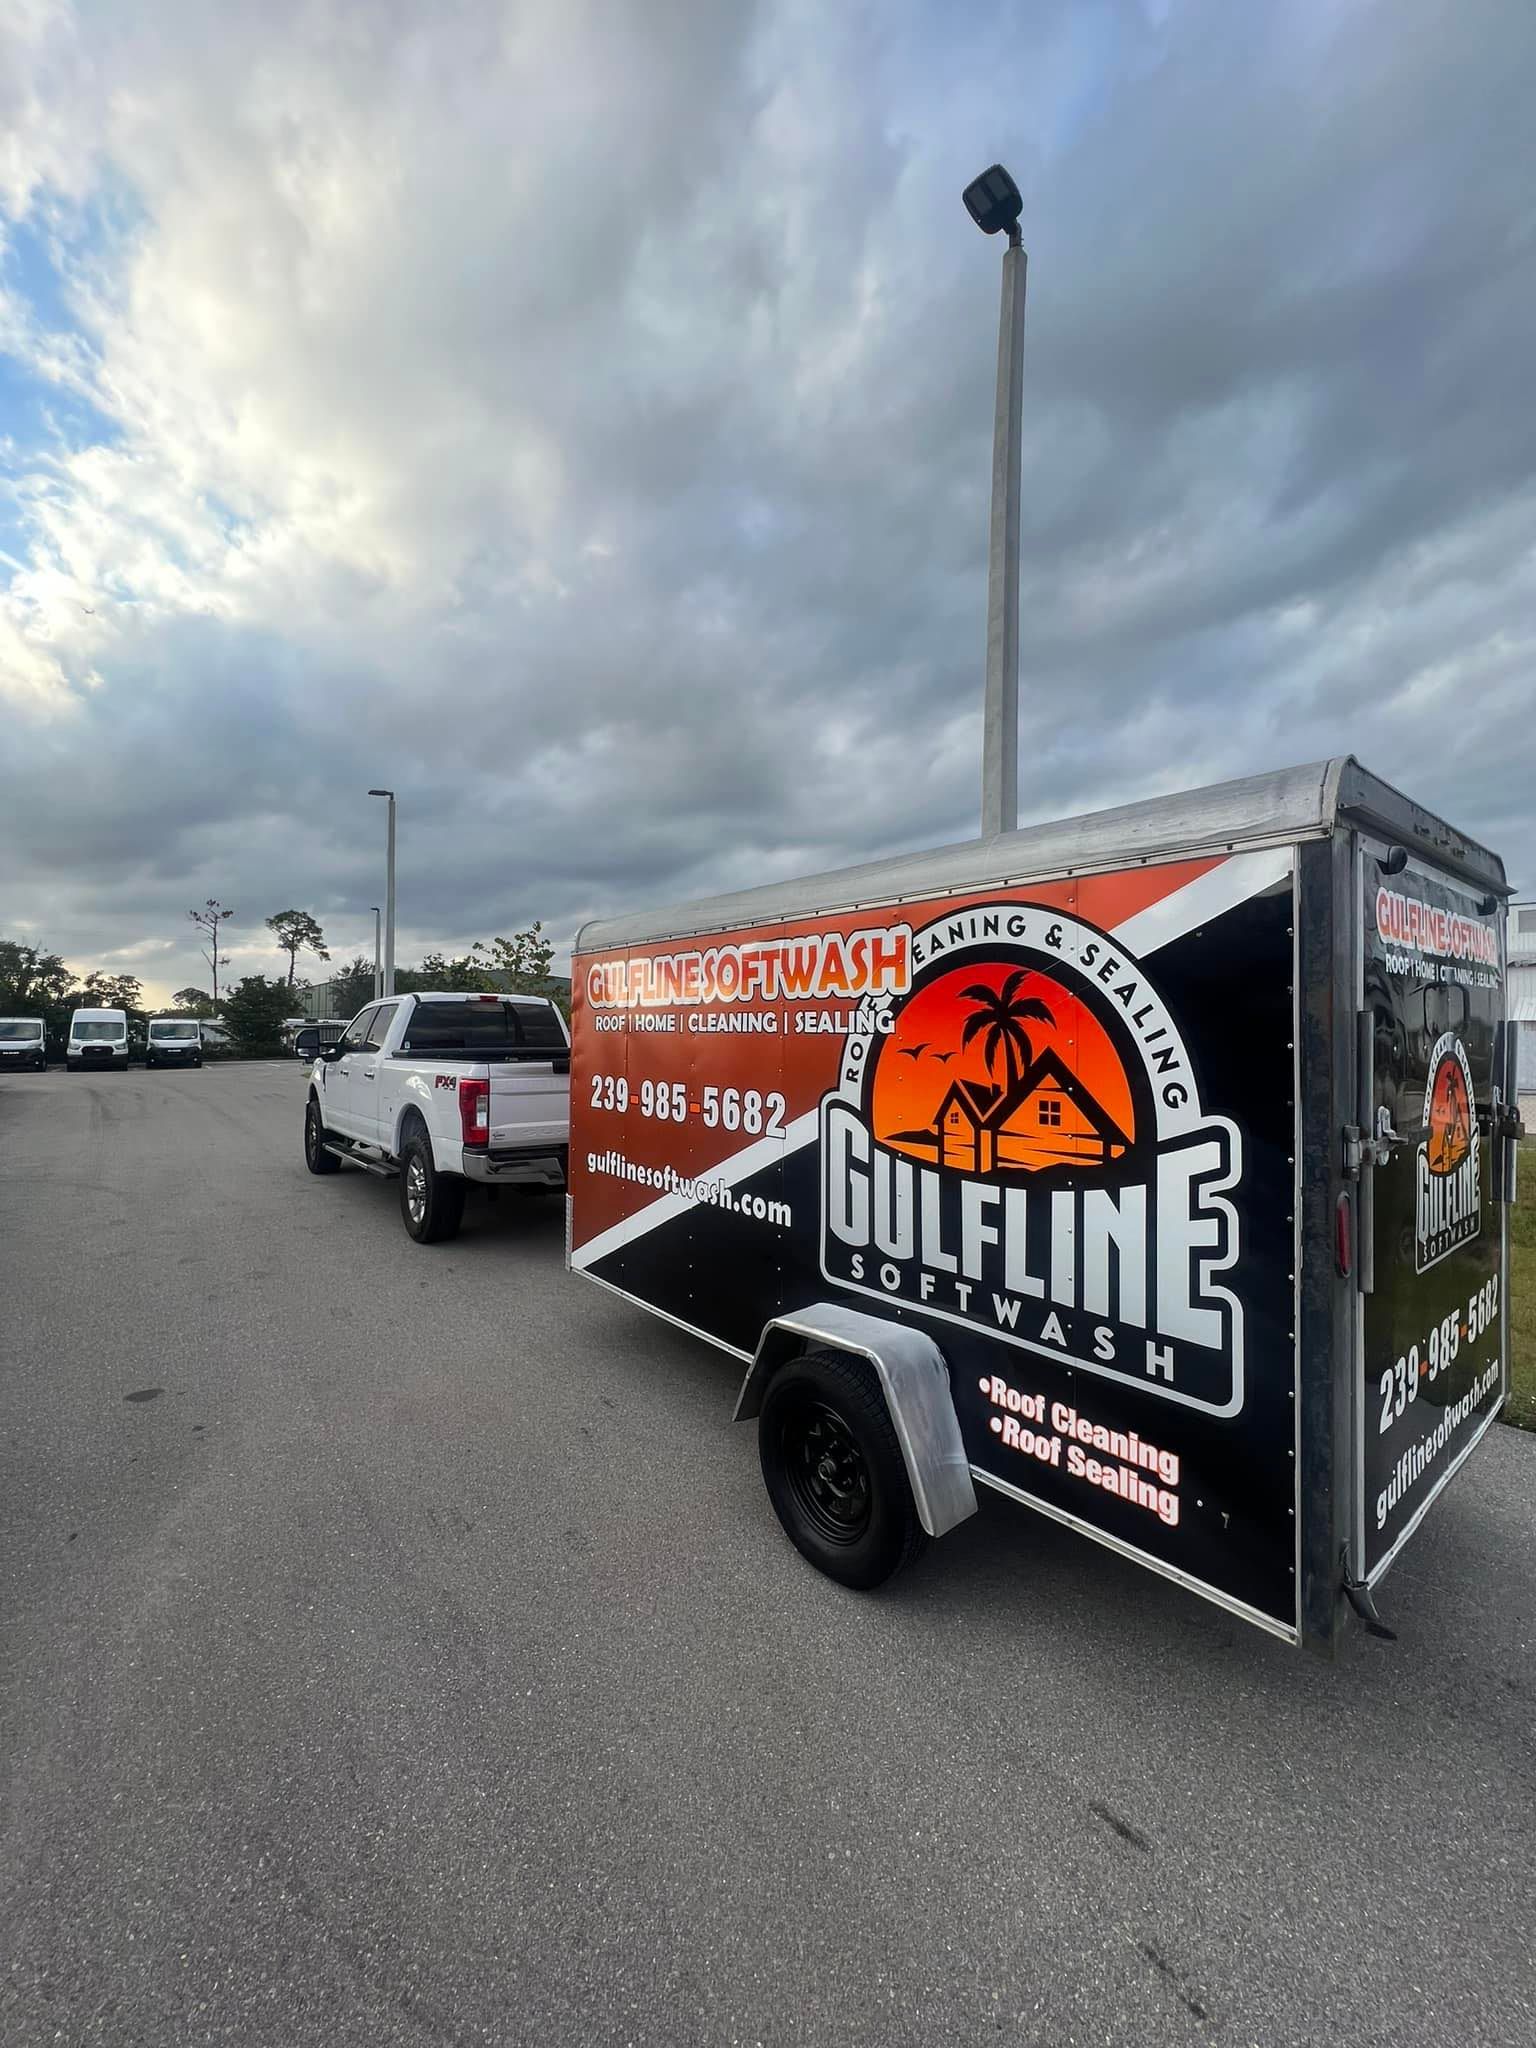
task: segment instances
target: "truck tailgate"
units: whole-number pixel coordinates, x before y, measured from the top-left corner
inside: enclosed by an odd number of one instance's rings
[[[542,1144],[566,1145],[568,1137],[570,1072],[557,1071],[553,1060],[490,1065],[489,1149],[494,1152],[506,1148]]]

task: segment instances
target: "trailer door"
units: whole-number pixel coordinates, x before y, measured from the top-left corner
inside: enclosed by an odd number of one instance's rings
[[[1433,1500],[1489,1426],[1507,1393],[1504,1182],[1509,1163],[1502,908],[1429,866],[1363,837],[1356,858],[1361,883],[1359,1081],[1364,1161],[1360,1179],[1359,1254],[1361,1383],[1356,1396],[1357,1490],[1355,1573],[1372,1583],[1384,1573]]]

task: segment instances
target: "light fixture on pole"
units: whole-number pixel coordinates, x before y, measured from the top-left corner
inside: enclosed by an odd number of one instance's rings
[[[375,945],[373,994],[376,999],[382,996],[382,966],[381,911],[380,906],[369,906],[375,917]]]
[[[974,223],[989,236],[1005,230],[995,419],[989,559],[987,643],[982,776],[982,834],[987,837],[1017,827],[1018,721],[1018,634],[1023,343],[1027,262],[1018,227],[1023,201],[1014,180],[1000,164],[994,164],[964,190],[963,201]]]
[[[382,797],[388,799],[387,864],[384,920],[383,981],[382,994],[387,997],[394,995],[395,953],[395,878],[396,800],[394,791],[385,789],[369,789],[370,797]]]

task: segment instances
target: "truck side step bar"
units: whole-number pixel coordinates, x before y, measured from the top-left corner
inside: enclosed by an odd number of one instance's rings
[[[332,1140],[326,1142],[323,1149],[340,1159],[349,1160],[367,1172],[384,1179],[398,1177],[399,1169],[397,1162],[372,1148],[355,1147],[346,1140]]]

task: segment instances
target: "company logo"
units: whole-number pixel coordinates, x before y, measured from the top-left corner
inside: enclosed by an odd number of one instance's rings
[[[1430,1060],[1423,1129],[1416,1157],[1415,1240],[1416,1270],[1423,1272],[1480,1234],[1482,1209],[1480,1137],[1474,1106],[1470,1064],[1461,1039],[1448,1032],[1436,1042]]]
[[[845,1040],[838,1085],[822,1102],[822,1270],[832,1282],[1224,1417],[1243,1404],[1243,1308],[1221,1279],[1240,1254],[1238,1214],[1226,1194],[1242,1180],[1242,1135],[1231,1121],[1204,1113],[1192,1064],[1176,1024],[1143,966],[1100,931],[1056,910],[997,902],[939,918],[911,937],[911,991],[866,997]]]
[[[1498,932],[1494,925],[1383,887],[1378,890],[1374,905],[1377,928],[1382,940],[1417,954],[1477,963],[1497,969],[1500,958]]]

